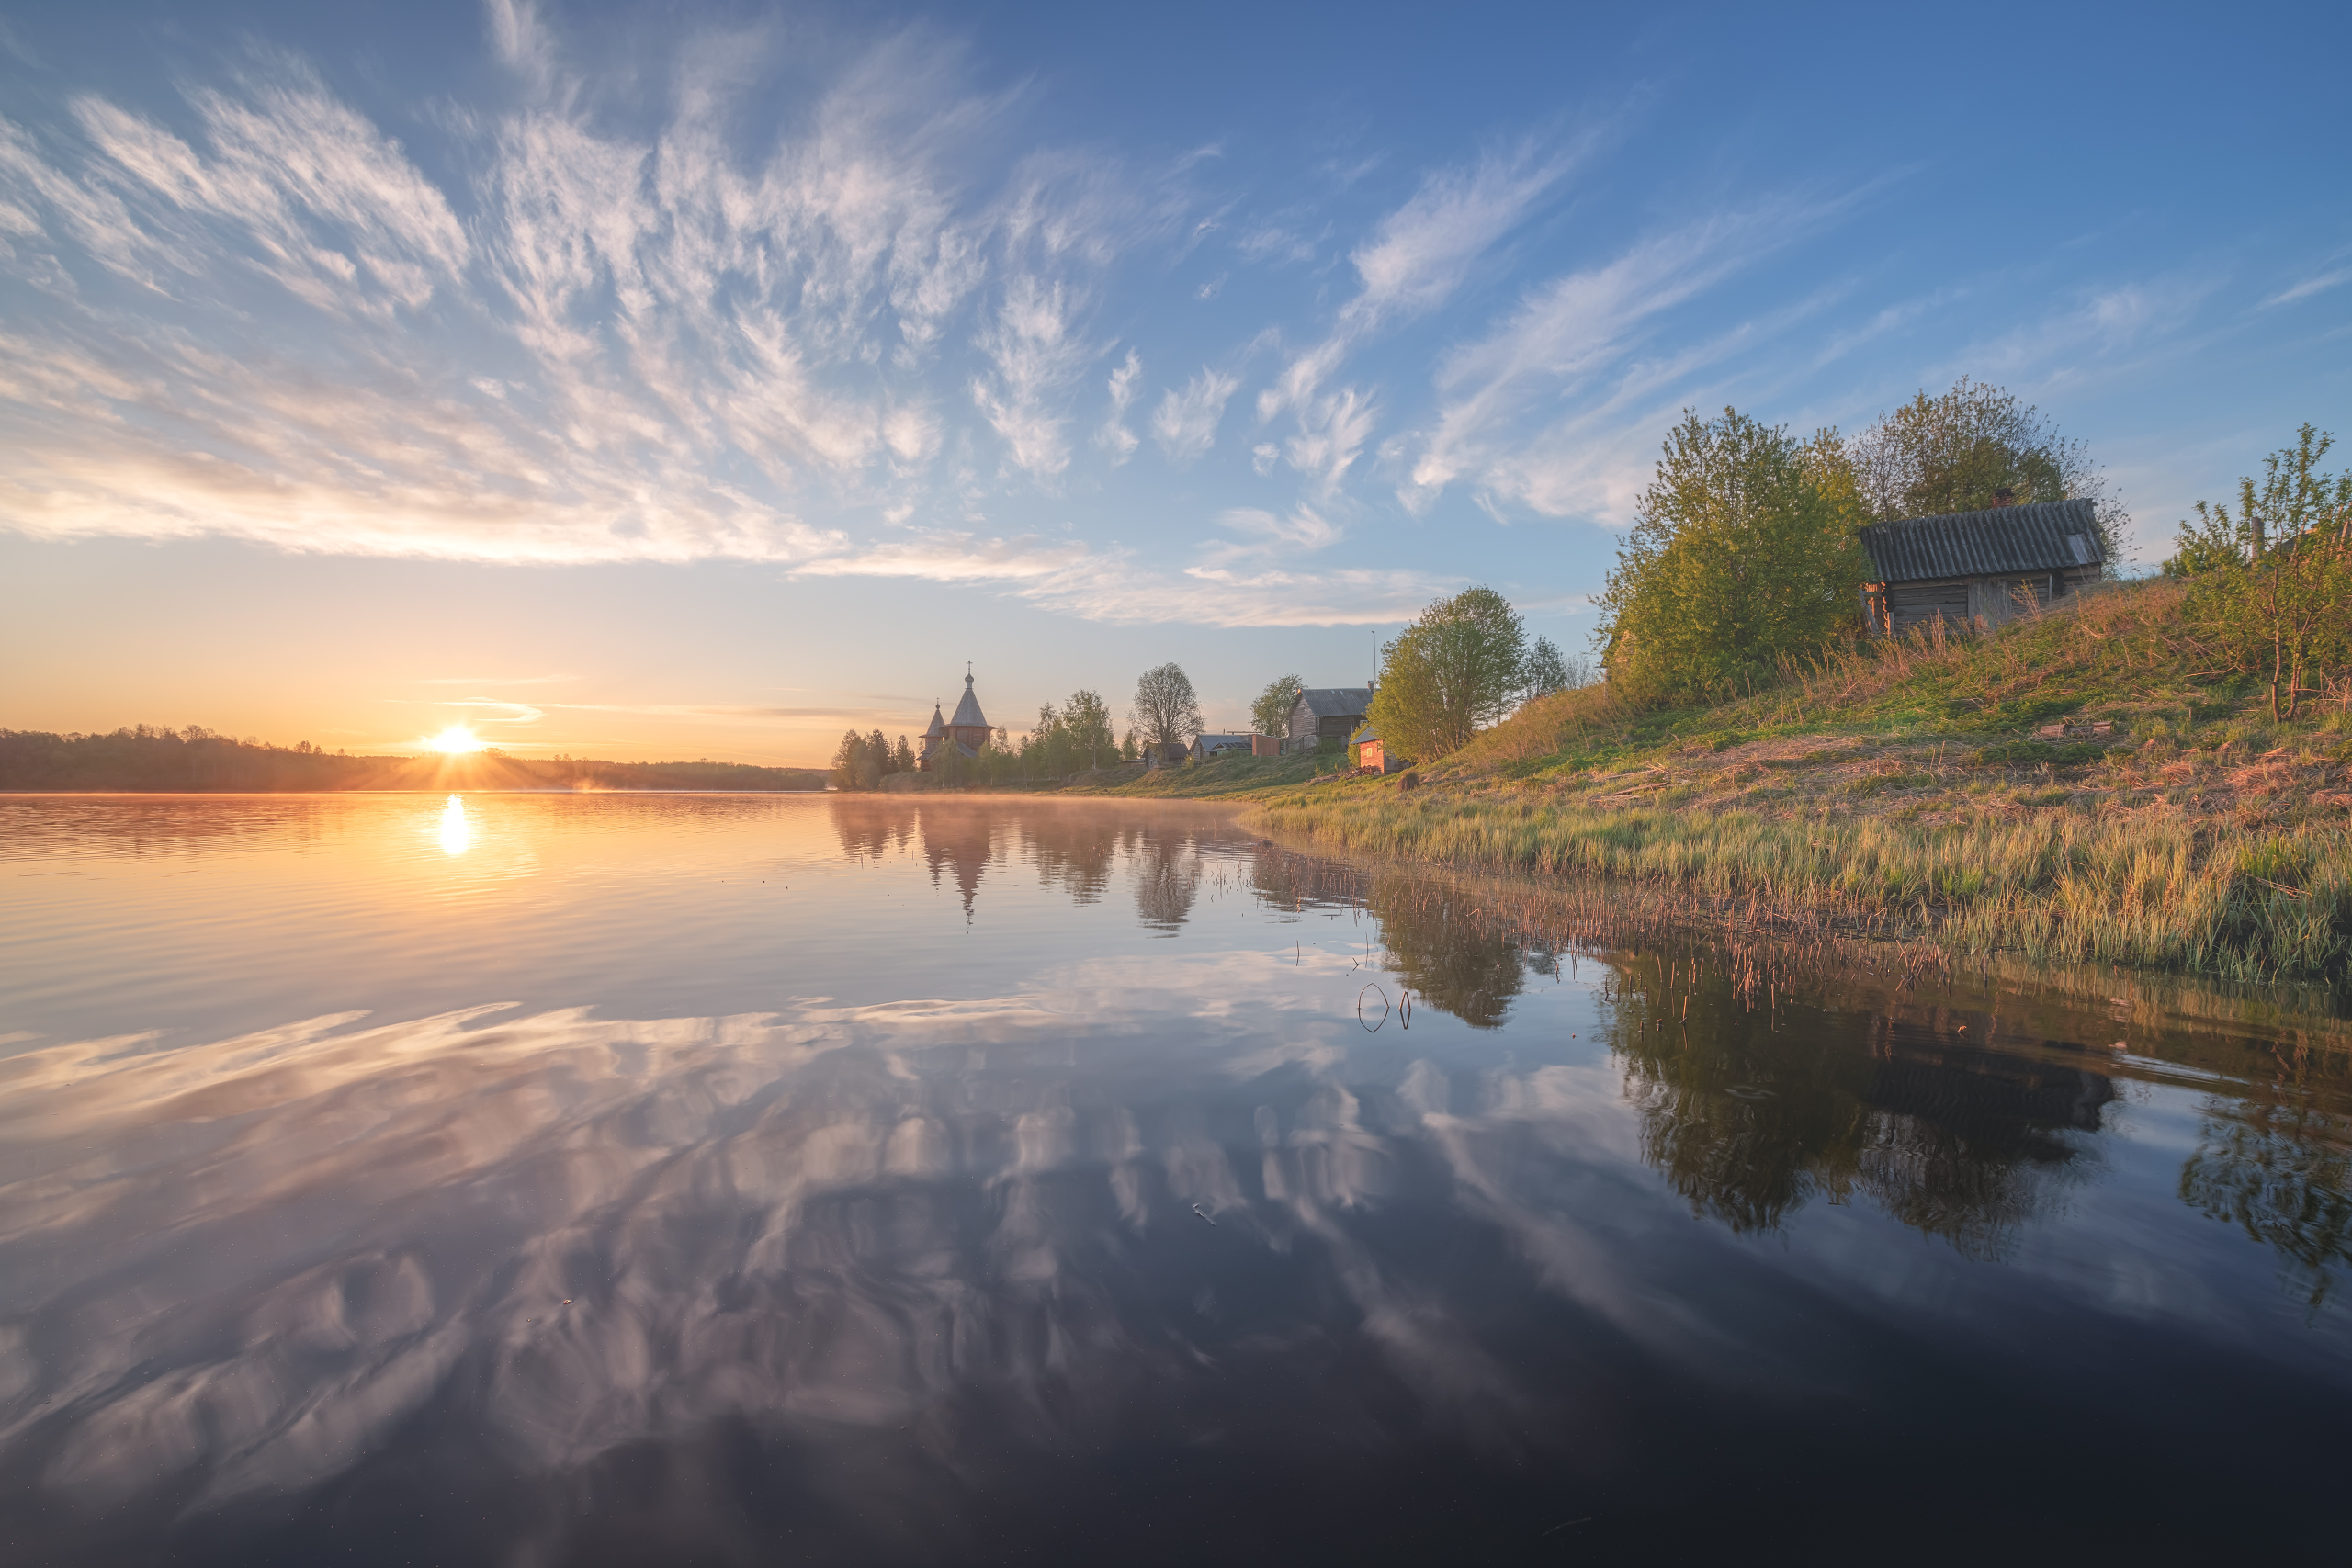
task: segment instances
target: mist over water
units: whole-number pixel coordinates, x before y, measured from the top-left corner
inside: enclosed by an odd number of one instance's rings
[[[1298,858],[1206,808],[1006,800],[493,795],[0,798],[0,1540],[20,1562],[879,1562],[1621,1559],[1785,1551],[1899,1559],[2298,1542],[2332,1517],[2352,1389],[2352,1117],[2343,1024],[2182,988],[1820,975],[1694,942],[1573,942],[1466,884]]]

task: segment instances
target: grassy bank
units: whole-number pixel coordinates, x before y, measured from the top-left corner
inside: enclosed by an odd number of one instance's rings
[[[2221,674],[2180,621],[2177,586],[2145,582],[2098,594],[2076,613],[2036,617],[1993,636],[1856,649],[1727,704],[1668,711],[1627,711],[1597,688],[1541,699],[1406,785],[1398,778],[1260,786],[1251,792],[1263,829],[1304,845],[1452,865],[1638,883],[1744,919],[1826,921],[1886,936],[1931,939],[1950,950],[2182,971],[2241,980],[2300,979],[2352,990],[2352,729],[2341,702],[2310,708],[2292,725],[2270,722],[2265,688]]]
[[[1926,936],[1960,950],[2185,971],[2239,980],[2314,979],[2343,986],[2352,954],[2352,848],[2342,827],[2215,828],[2061,814],[1932,826],[1879,818],[1841,820],[1832,814],[1606,807],[1527,798],[1527,791],[1388,793],[1340,785],[1314,797],[1268,800],[1257,814],[1267,832],[1324,849],[1473,867],[1670,885],[1707,908],[1761,923],[1816,919],[1894,938]]]

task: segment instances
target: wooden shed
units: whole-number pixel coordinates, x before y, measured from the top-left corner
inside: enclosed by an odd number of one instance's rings
[[[2061,603],[2100,578],[2105,567],[2091,500],[2077,499],[1881,523],[1863,527],[1859,534],[1874,575],[1861,589],[1865,618],[1873,632],[1898,635],[1943,620],[1953,628],[1996,626],[2034,606]]]
[[[1352,736],[1350,742],[1355,750],[1355,762],[1358,767],[1378,769],[1383,774],[1397,771],[1406,765],[1405,759],[1389,755],[1385,743],[1368,723]]]
[[[1284,750],[1312,750],[1323,739],[1344,743],[1364,722],[1374,691],[1369,685],[1359,688],[1309,688],[1302,691],[1292,706],[1284,743]]]

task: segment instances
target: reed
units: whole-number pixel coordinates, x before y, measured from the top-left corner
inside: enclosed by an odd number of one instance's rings
[[[1631,884],[1773,918],[1824,920],[1888,937],[1929,940],[1951,951],[2179,971],[2239,981],[2301,980],[2352,989],[2352,830],[2312,822],[2278,828],[2235,828],[2191,819],[2114,818],[2060,812],[1939,826],[1824,813],[1798,818],[1588,806],[1498,794],[1363,790],[1263,800],[1252,813],[1262,831],[1322,850],[1473,868]]]

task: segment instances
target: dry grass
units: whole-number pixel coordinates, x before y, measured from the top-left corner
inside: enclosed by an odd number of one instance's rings
[[[1792,815],[1647,807],[1621,795],[1596,803],[1544,798],[1526,790],[1400,792],[1367,786],[1265,800],[1256,813],[1267,831],[1324,850],[1672,890],[1751,920],[1822,920],[1879,937],[1932,940],[1951,950],[2185,971],[2240,980],[2295,979],[2352,985],[2352,829],[2313,822],[2274,828],[2066,811],[2012,811],[1942,826],[1826,811]]]

